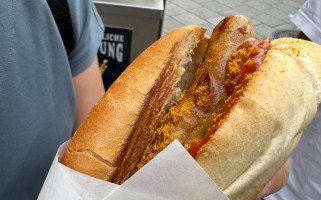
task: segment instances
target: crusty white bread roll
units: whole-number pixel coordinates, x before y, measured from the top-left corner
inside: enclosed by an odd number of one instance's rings
[[[266,56],[263,63],[250,81],[245,91],[231,111],[227,119],[214,135],[201,153],[197,155],[196,160],[218,185],[230,199],[254,199],[260,191],[287,159],[297,144],[304,130],[312,120],[317,111],[317,107],[320,102],[321,71],[320,46],[314,43],[296,39],[284,38],[272,41],[272,48]]]
[[[148,48],[128,67],[112,85],[103,97],[94,107],[87,118],[78,129],[68,144],[68,149],[60,162],[76,170],[94,177],[105,180],[112,181],[122,168],[128,168],[121,165],[126,159],[132,169],[136,167],[139,157],[135,156],[142,153],[152,133],[152,124],[157,122],[164,113],[167,104],[173,91],[184,71],[195,71],[195,66],[194,61],[200,62],[200,59],[195,59],[191,62],[192,55],[199,42],[203,39],[206,30],[198,26],[188,26],[176,30],[163,37]],[[131,148],[133,152],[127,151]]]
[[[230,199],[254,199],[260,191],[287,159],[297,144],[303,131],[313,119],[321,99],[321,58],[321,46],[311,42],[286,38],[273,41],[271,48],[264,57],[263,63],[250,76],[239,92],[227,95],[221,82],[225,82],[224,72],[220,71],[237,46],[250,37],[255,35],[253,25],[247,17],[239,15],[226,17],[215,29],[210,40],[204,36],[205,30],[198,26],[188,26],[177,29],[160,39],[144,51],[125,71],[115,82],[93,109],[68,144],[68,149],[61,160],[62,163],[78,171],[97,178],[117,183],[121,183],[160,151],[173,139],[179,139],[190,152],[190,142],[198,138],[200,133],[215,128],[215,132],[203,146],[194,153],[193,157]],[[188,103],[191,95],[195,104],[188,110],[180,113],[178,122],[169,124],[180,125],[169,131],[170,136],[164,136],[164,131],[157,131],[167,126],[167,117],[175,107],[182,108],[179,104],[185,98]],[[213,122],[222,111],[224,115],[217,125]],[[184,89],[188,91],[174,104],[169,102],[175,101]],[[208,95],[200,95],[200,91],[208,92]],[[155,147],[155,151],[149,151],[150,147]],[[183,136],[192,132],[192,136]],[[225,103],[231,100],[232,104]],[[207,102],[208,97],[212,98]]]

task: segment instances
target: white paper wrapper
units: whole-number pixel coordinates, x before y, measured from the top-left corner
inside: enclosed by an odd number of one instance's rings
[[[229,200],[220,189],[202,169],[188,153],[182,145],[176,140],[134,175],[123,184],[119,185],[104,181],[79,173],[59,163],[58,159],[61,158],[66,148],[67,141],[61,145],[54,160],[38,198],[38,200],[82,200],[86,199],[91,200],[145,200],[185,199],[194,200]]]

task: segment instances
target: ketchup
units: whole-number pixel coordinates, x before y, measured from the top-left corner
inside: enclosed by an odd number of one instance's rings
[[[209,130],[206,135],[202,138],[197,138],[192,141],[188,151],[193,158],[195,158],[201,149],[211,138],[215,134],[216,130],[220,127],[222,123],[228,116],[232,107],[236,104],[239,98],[242,94],[248,82],[251,78],[246,75],[250,75],[256,71],[262,63],[269,49],[271,48],[270,39],[261,40],[252,37],[239,46],[236,52],[232,54],[231,59],[227,62],[226,73],[226,82],[225,86],[229,96],[224,106],[219,114],[215,114],[212,116],[213,120],[212,119],[213,124],[210,126]],[[238,72],[235,74],[231,74],[230,70],[228,69],[229,63],[234,64],[232,63],[238,58]],[[237,70],[233,70],[233,73],[235,73]],[[227,80],[232,78],[232,76],[233,80]]]

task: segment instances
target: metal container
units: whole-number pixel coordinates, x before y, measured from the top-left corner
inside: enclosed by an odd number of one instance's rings
[[[108,67],[103,77],[105,83],[106,89],[135,58],[145,49],[159,38],[161,34],[162,23],[164,14],[164,0],[92,0],[105,25],[105,34],[99,52],[105,54],[105,56],[100,56],[100,62],[102,61],[102,57],[107,57],[108,61]],[[108,77],[104,77],[105,74],[108,73]]]

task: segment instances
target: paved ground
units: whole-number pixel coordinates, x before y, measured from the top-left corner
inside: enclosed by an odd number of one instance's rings
[[[301,6],[306,0],[167,0],[166,2],[162,33],[163,35],[174,29],[185,25],[194,24],[200,25],[207,28],[208,30],[207,34],[210,34],[215,25],[225,17],[231,14],[243,14],[248,16],[252,19],[256,29],[257,37],[262,38],[268,37],[272,38],[275,33],[281,30],[297,30],[297,28],[291,23],[290,18]]]

